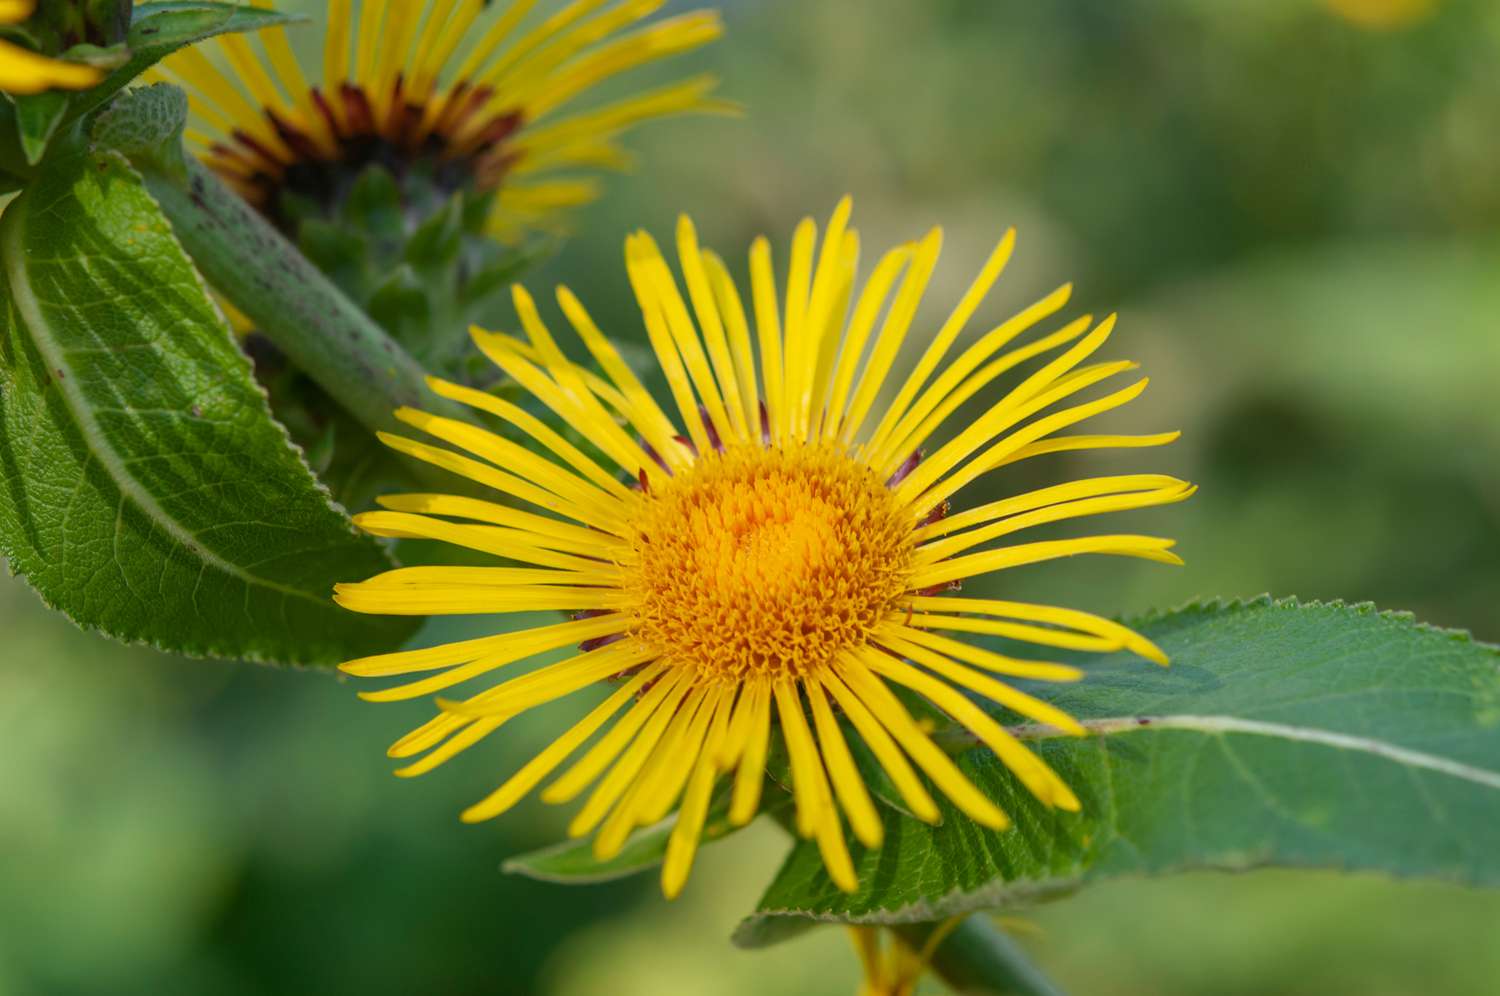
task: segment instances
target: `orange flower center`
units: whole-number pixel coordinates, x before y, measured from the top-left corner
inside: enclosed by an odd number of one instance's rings
[[[627,565],[628,584],[639,596],[637,636],[674,664],[696,668],[705,679],[736,680],[752,675],[797,677],[831,661],[839,651],[862,642],[906,588],[912,544],[910,522],[873,471],[834,447],[792,444],[780,449],[745,446],[708,454],[643,500],[633,539],[635,560]]]

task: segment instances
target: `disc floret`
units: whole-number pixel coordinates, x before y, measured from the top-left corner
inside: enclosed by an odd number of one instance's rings
[[[637,639],[660,651],[662,661],[695,670],[703,680],[737,682],[748,677],[800,678],[830,662],[839,651],[862,644],[906,587],[912,544],[912,527],[877,474],[836,446],[792,443],[771,449],[747,444],[704,456],[691,469],[645,497],[631,543],[633,558],[627,573],[639,599]]]

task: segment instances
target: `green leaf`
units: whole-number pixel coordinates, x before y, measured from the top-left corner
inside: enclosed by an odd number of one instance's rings
[[[1078,685],[1033,688],[1083,721],[1092,735],[1077,740],[1034,725],[1014,727],[1079,794],[1083,811],[1071,815],[1042,808],[987,750],[969,750],[957,762],[1014,819],[1014,829],[987,831],[945,804],[939,828],[887,813],[884,848],[855,854],[861,888],[846,896],[828,880],[813,844],[800,843],[735,938],[748,947],[785,937],[797,921],[884,923],[928,921],[963,912],[1022,905],[1104,879],[1199,869],[1243,870],[1271,866],[1364,870],[1490,886],[1500,885],[1500,649],[1367,607],[1261,599],[1249,603],[1197,605],[1135,623],[1173,658],[1165,670],[1128,654],[1088,659],[1089,677]]]
[[[635,831],[615,857],[601,862],[593,856],[591,839],[575,839],[507,859],[502,866],[503,871],[541,880],[565,884],[588,884],[621,878],[654,868],[662,863],[676,820],[676,813],[655,824]],[[699,846],[724,838],[742,828],[731,825],[727,818],[731,795],[727,784],[720,787],[709,807]],[[778,813],[789,807],[791,797],[767,784],[768,790],[761,809],[761,815]]]
[[[236,3],[196,2],[155,2],[137,4],[125,41],[130,58],[92,89],[78,93],[70,106],[69,119],[75,119],[102,105],[115,93],[157,62],[181,48],[220,34],[256,31],[269,27],[303,21],[307,18]]]
[[[92,123],[90,136],[94,144],[120,152],[130,159],[150,161],[161,168],[184,172],[182,137],[189,109],[186,93],[179,87],[165,82],[131,90],[101,112]]]
[[[217,310],[141,180],[116,153],[64,156],[6,210],[0,225],[5,290],[0,306],[0,549],[48,602],[86,627],[182,653],[318,665],[394,647],[409,635],[416,622],[351,614],[329,600],[334,581],[364,578],[391,566],[383,547],[356,532],[287,441]]]
[[[17,132],[27,165],[33,166],[39,162],[46,150],[48,144],[65,117],[68,107],[70,94],[66,91],[53,90],[35,94],[14,96]]]

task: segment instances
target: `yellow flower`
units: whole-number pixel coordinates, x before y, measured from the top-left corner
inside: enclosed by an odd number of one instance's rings
[[[95,85],[102,77],[102,72],[95,67],[47,57],[0,38],[0,91],[16,94],[31,94],[54,88],[71,89],[82,89]],[[30,17],[35,7],[35,0],[0,0],[0,25],[20,23]]]
[[[1437,0],[1324,0],[1329,9],[1356,25],[1373,30],[1396,30],[1414,25],[1432,14],[1437,6]]]
[[[347,187],[361,168],[373,161],[400,171],[424,168],[440,187],[499,190],[490,223],[491,233],[510,240],[533,228],[557,228],[557,213],[596,198],[597,183],[566,171],[626,167],[630,160],[616,142],[621,133],[646,120],[687,112],[723,112],[733,107],[710,96],[716,80],[703,75],[582,113],[559,115],[575,98],[618,73],[712,42],[723,30],[715,12],[689,12],[622,34],[661,6],[662,0],[626,0],[604,10],[607,0],[575,0],[528,31],[521,28],[536,0],[513,0],[496,19],[481,24],[485,0],[364,0],[355,14],[353,0],[328,0],[321,80],[310,85],[281,27],[258,33],[263,55],[241,34],[215,39],[226,62],[215,63],[197,46],[167,58],[155,77],[184,85],[195,116],[187,137],[209,165],[250,200],[274,215],[283,193],[318,202]],[[251,0],[258,7],[270,7],[270,0]]]
[[[944,367],[943,360],[1011,255],[1015,233],[1007,234],[906,377],[889,378],[939,254],[941,230],[885,253],[856,295],[857,239],[846,198],[835,211],[819,251],[811,218],[795,230],[784,302],[778,298],[766,239],[749,251],[754,331],[724,262],[699,246],[691,221],[681,219],[676,239],[687,298],[650,235],[627,239],[626,266],[676,412],[662,408],[565,287],[556,299],[601,372],[568,361],[522,287],[513,292],[527,339],[473,330],[479,349],[539,402],[597,446],[602,465],[520,406],[491,394],[433,379],[433,391],[500,420],[550,454],[545,457],[484,428],[407,409],[398,418],[455,449],[388,435],[388,445],[502,493],[502,502],[439,494],[390,495],[356,521],[374,535],[437,539],[522,565],[406,568],[337,588],[337,601],[358,612],[407,614],[573,611],[574,620],[459,643],[350,661],[343,670],[362,677],[438,673],[361,696],[381,702],[427,695],[544,652],[579,644],[578,653],[457,702],[392,746],[392,757],[427,755],[397,773],[424,773],[531,708],[609,680],[616,690],[490,795],[464,812],[466,822],[500,815],[578,751],[584,752],[541,795],[562,804],[595,786],[569,829],[574,836],[598,830],[593,849],[603,859],[618,852],[630,831],[678,811],[661,878],[668,897],[683,888],[718,779],[732,780],[729,820],[742,825],[756,814],[773,726],[789,755],[798,832],[816,840],[832,879],[847,891],[858,884],[840,818],[866,847],[880,846],[883,826],[851,754],[840,717],[862,738],[916,817],[939,818],[922,773],[961,810],[986,827],[1005,828],[1008,817],[962,774],[893,691],[895,685],[927,699],[987,745],[1043,804],[1076,811],[1080,802],[1060,778],[969,696],[975,694],[1027,718],[1078,735],[1083,727],[1057,708],[999,679],[1079,680],[1079,668],[997,654],[943,633],[996,635],[1048,647],[1133,652],[1166,664],[1155,646],[1117,623],[1073,609],[946,594],[959,582],[1010,567],[1090,552],[1180,563],[1166,538],[1114,534],[993,546],[993,541],[1036,525],[1184,500],[1194,487],[1161,474],[1088,478],[948,513],[949,498],[990,471],[1042,453],[1166,444],[1178,435],[1058,435],[1141,394],[1145,379],[1091,401],[1075,402],[1078,393],[1135,367],[1130,361],[1088,363],[1115,325],[1082,317],[1014,349],[1009,343],[1065,306],[1071,288],[1063,286],[980,337]],[[930,453],[921,453],[965,403],[1023,362],[1056,353]]]

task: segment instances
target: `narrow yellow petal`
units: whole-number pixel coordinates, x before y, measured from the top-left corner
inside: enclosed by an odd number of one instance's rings
[[[875,672],[923,695],[973,733],[1014,773],[1037,799],[1047,805],[1076,812],[1081,806],[1068,786],[1040,758],[1025,747],[971,700],[950,686],[911,666],[886,655],[872,654],[864,662]]]
[[[381,431],[377,436],[385,445],[405,455],[434,465],[561,516],[575,520],[613,535],[619,535],[623,526],[618,514],[602,515],[591,506],[582,507],[517,476],[449,450]]]
[[[878,637],[916,643],[922,646],[957,658],[969,664],[997,674],[1026,679],[1060,682],[1073,682],[1082,680],[1086,673],[1077,667],[1056,663],[1016,659],[961,641],[941,636],[919,628],[919,620],[931,617],[913,615],[910,619],[883,623],[875,628]]]
[[[825,425],[825,439],[838,438],[844,425],[850,390],[871,331],[884,306],[895,281],[912,257],[913,245],[907,244],[888,251],[881,259],[861,291],[843,343],[840,348],[833,375],[833,384],[828,407],[829,418]]]
[[[619,498],[629,498],[629,492],[618,479],[540,420],[513,403],[497,396],[429,376],[427,383],[434,393],[492,414],[515,426],[531,438],[559,457],[601,489]]]
[[[676,710],[678,704],[691,686],[685,674],[680,671],[669,671],[588,751],[542,793],[542,800],[549,803],[564,803],[574,798],[608,767],[628,745],[634,751],[637,731],[654,722],[656,732],[648,739],[653,743]],[[600,817],[607,805],[601,806]]]
[[[1094,536],[1074,539],[1028,543],[968,555],[937,563],[916,572],[911,580],[912,588],[927,588],[1014,567],[1082,554],[1097,554],[1136,557],[1181,566],[1182,560],[1169,550],[1176,541],[1163,538],[1125,534]]]
[[[977,420],[930,456],[903,482],[900,489],[904,494],[913,495],[923,490],[1006,428],[1055,401],[1089,385],[1080,383],[1065,393],[1052,385],[1103,345],[1113,328],[1113,315],[1081,341],[1031,375],[996,403]]]
[[[1071,285],[1064,285],[988,332],[951,363],[922,394],[896,425],[871,461],[877,467],[900,461],[929,438],[955,410],[999,376],[1034,357],[1073,340],[1088,330],[1093,316],[1084,315],[1055,332],[1002,354],[990,362],[985,362],[1016,337],[1063,307],[1071,295]]]
[[[984,526],[924,544],[915,551],[914,562],[918,564],[933,563],[997,538],[1040,525],[1081,517],[1151,507],[1183,501],[1195,493],[1197,487],[1179,483],[1159,489],[1075,499],[1058,503],[1019,514],[1010,515]]]
[[[770,687],[762,682],[750,686],[752,709],[749,715],[744,746],[739,755],[729,814],[731,824],[741,826],[749,822],[757,811],[764,780],[765,764],[769,746],[771,707]]]
[[[450,703],[446,711],[468,718],[479,718],[502,713],[514,714],[640,664],[651,657],[651,652],[629,641],[622,641],[537,670],[490,689],[461,703]],[[372,702],[401,701],[432,694],[512,661],[503,660],[498,664],[487,658],[412,683],[359,694],[360,699]]]
[[[893,736],[911,758],[958,808],[981,825],[998,830],[1010,826],[1010,819],[964,775],[946,754],[921,729],[898,699],[871,668],[890,658],[879,651],[868,649],[842,659],[840,675],[851,691]]]
[[[796,688],[790,684],[778,683],[773,686],[784,738],[792,761],[794,796],[797,800],[799,830],[805,824],[804,836],[815,839],[829,876],[839,888],[845,891],[855,891],[858,883],[819,753],[807,724]]]
[[[786,289],[784,316],[785,330],[783,343],[786,404],[781,416],[778,439],[798,439],[797,427],[801,410],[807,402],[809,356],[807,318],[812,271],[814,246],[817,234],[816,223],[810,218],[803,218],[794,231]]]
[[[627,548],[627,544],[615,536],[494,502],[454,495],[417,493],[385,495],[376,500],[383,508],[398,512],[469,519],[501,526],[531,534],[530,545],[573,553],[585,558],[600,559],[611,558]]]
[[[948,597],[907,597],[902,603],[918,611],[961,612],[1043,623],[1094,634],[1163,665],[1168,663],[1167,657],[1155,644],[1126,627],[1112,620],[1076,609],[1000,600]]]
[[[1002,273],[1014,250],[1016,234],[1014,227],[1005,233],[974,280],[929,344],[885,412],[870,438],[869,445],[872,450],[878,451],[907,408]]]
[[[974,691],[1019,714],[1072,735],[1081,736],[1087,732],[1070,714],[1053,705],[971,669],[946,656],[916,642],[905,639],[903,635],[892,630],[883,630],[882,635],[886,647],[949,681]]]
[[[520,769],[508,780],[483,799],[464,810],[460,818],[467,823],[480,822],[500,815],[518,802],[640,692],[642,688],[662,674],[665,666],[659,663],[648,665]]]
[[[928,488],[914,502],[913,514],[919,516],[926,513],[917,509],[930,509],[977,478],[1003,464],[1009,456],[1022,447],[1054,432],[1129,403],[1144,391],[1150,380],[1142,378],[1130,386],[1094,401],[1074,406],[1036,420],[1001,438],[938,484]],[[933,458],[944,458],[926,473],[928,461],[918,466],[911,477],[922,475],[922,481],[931,482],[997,433],[1086,387],[1134,367],[1133,363],[1121,362],[1101,366],[1090,373],[1029,399],[994,422],[978,427],[979,431],[965,439],[967,431],[953,442],[960,444],[950,460],[942,449]],[[924,491],[909,478],[898,487],[898,498],[905,500]]]
[[[679,259],[697,323],[713,367],[715,381],[732,428],[732,438],[746,443],[759,436],[757,426],[752,437],[751,423],[746,421],[735,363],[731,355],[724,324],[697,239],[696,230],[687,215],[681,215],[678,224]]]
[[[785,373],[780,320],[770,244],[764,237],[759,237],[752,242],[750,254],[753,300],[761,359],[762,375],[766,393],[767,419],[773,441],[780,442],[784,439],[781,427],[787,403],[785,395]]]
[[[899,289],[876,338],[873,350],[860,375],[843,423],[842,438],[847,443],[853,443],[862,427],[870,407],[884,385],[887,374],[901,347],[940,254],[942,241],[942,229],[935,228],[918,243],[913,253],[912,261],[903,278]]]
[[[888,775],[912,813],[918,818],[930,823],[938,823],[941,818],[940,811],[924,785],[886,729],[860,699],[855,696],[838,676],[841,666],[837,661],[820,675],[821,682],[839,705]]]
[[[812,709],[817,736],[835,794],[847,817],[856,837],[867,847],[879,847],[883,839],[883,827],[870,795],[826,698],[821,684],[816,680],[803,682]]]
[[[512,716],[504,715],[478,719],[417,761],[398,769],[394,773],[400,777],[415,777],[429,772],[459,753],[483,739],[503,725]]]
[[[743,304],[725,263],[711,251],[703,251],[702,256],[713,291],[715,303],[727,327],[734,371],[738,379],[738,391],[743,407],[743,417],[749,439],[759,441],[762,436],[759,395],[752,341]]]
[[[570,836],[588,832],[598,799],[609,799],[611,787],[618,774],[620,784],[630,790],[601,823],[591,849],[598,860],[608,860],[618,854],[636,824],[633,817],[643,803],[661,790],[660,783],[667,779],[675,779],[679,765],[676,754],[662,749],[681,739],[705,709],[708,691],[700,687],[691,689],[667,724],[661,736],[635,753],[644,738],[652,729],[649,724],[639,739],[604,779],[569,827]]]

